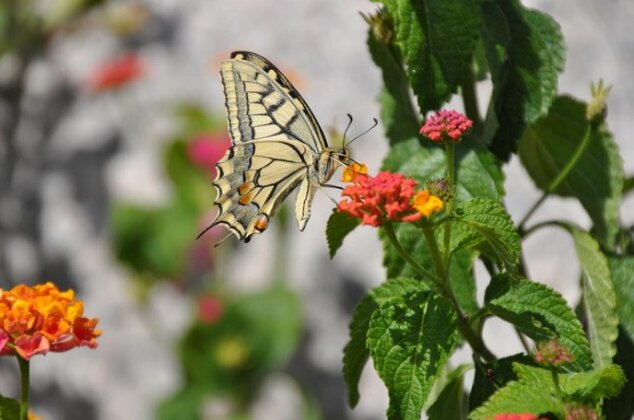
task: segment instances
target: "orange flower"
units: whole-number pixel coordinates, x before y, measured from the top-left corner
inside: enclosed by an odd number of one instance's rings
[[[422,190],[415,195],[413,199],[412,206],[421,214],[426,217],[429,217],[432,213],[443,209],[443,202],[438,196],[432,195],[427,189]]]
[[[97,346],[96,338],[101,335],[101,331],[95,328],[99,320],[83,317],[83,302],[75,299],[73,290],[62,292],[52,283],[47,283],[31,287],[24,285],[18,285],[8,291],[0,289],[0,355],[12,355],[17,354],[26,360],[37,354],[45,354],[49,351],[57,352],[66,351],[79,346],[87,346],[93,348]]]
[[[358,163],[355,162],[345,167],[342,172],[342,176],[341,181],[346,182],[352,182],[359,175],[367,175],[368,171],[366,164]]]
[[[92,73],[87,83],[89,89],[95,92],[100,92],[117,89],[137,79],[143,74],[144,70],[143,62],[137,54],[133,53],[127,53],[114,58],[98,66]]]

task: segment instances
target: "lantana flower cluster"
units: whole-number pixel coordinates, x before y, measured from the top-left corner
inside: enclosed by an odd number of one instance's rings
[[[338,210],[360,219],[362,224],[378,227],[387,221],[400,222],[415,222],[430,215],[434,212],[442,209],[443,204],[441,199],[432,195],[426,190],[416,191],[418,185],[416,181],[401,174],[384,171],[373,177],[363,173],[363,168],[367,173],[367,168],[352,165],[344,171],[342,180],[352,182],[352,185],[346,186],[342,193],[343,200],[338,203]]]
[[[38,354],[45,354],[49,351],[56,352],[67,351],[80,346],[97,347],[96,339],[101,335],[101,331],[96,329],[98,319],[83,317],[83,301],[75,299],[74,290],[60,291],[51,281],[47,283],[31,287],[24,285],[18,285],[10,290],[0,290],[0,355],[18,355],[27,360]]]
[[[471,130],[473,122],[464,115],[456,111],[448,110],[440,110],[428,118],[425,123],[421,128],[419,133],[435,142],[443,142],[448,139],[454,142],[459,141],[461,137]]]

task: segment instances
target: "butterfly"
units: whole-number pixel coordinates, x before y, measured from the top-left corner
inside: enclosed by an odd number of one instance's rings
[[[345,146],[339,149],[329,147],[323,132],[311,110],[298,92],[281,72],[266,58],[252,52],[238,51],[232,53],[230,59],[221,62],[220,70],[224,91],[229,133],[233,144],[216,166],[216,177],[212,184],[216,191],[215,206],[219,209],[216,218],[201,234],[221,223],[238,239],[248,242],[254,234],[262,233],[269,225],[273,217],[287,196],[296,189],[294,212],[299,229],[304,229],[310,217],[312,199],[318,187],[325,186],[340,165],[348,165],[350,161],[349,151]]]

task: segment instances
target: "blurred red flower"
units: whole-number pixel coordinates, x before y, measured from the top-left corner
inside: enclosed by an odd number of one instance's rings
[[[135,53],[129,52],[113,58],[97,66],[92,72],[87,82],[87,88],[94,92],[101,92],[120,88],[139,78],[144,72],[144,64],[140,57]]]
[[[201,322],[205,324],[215,324],[221,317],[224,311],[224,304],[214,296],[210,295],[199,297],[198,304],[198,316]]]

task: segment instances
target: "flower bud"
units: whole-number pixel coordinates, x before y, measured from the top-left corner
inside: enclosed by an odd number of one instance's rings
[[[599,123],[605,120],[607,113],[607,105],[606,100],[610,93],[612,86],[604,86],[602,78],[600,79],[597,85],[591,82],[591,93],[592,97],[587,106],[586,115],[587,120],[594,124]]]
[[[452,192],[450,187],[446,179],[441,178],[439,179],[431,179],[426,182],[426,187],[432,195],[439,197],[442,201],[446,202],[450,200],[452,196]]]
[[[368,15],[361,13],[362,18],[369,24],[372,36],[378,41],[386,45],[392,43],[394,36],[394,32],[391,18],[387,15],[383,9],[379,9],[373,14],[368,14]]]

